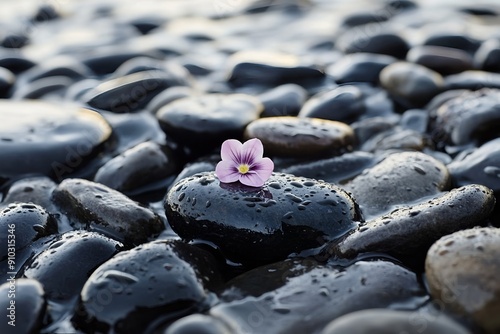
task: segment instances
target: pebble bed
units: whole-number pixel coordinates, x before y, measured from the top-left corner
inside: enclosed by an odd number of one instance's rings
[[[0,2],[0,307],[0,333],[221,334],[260,333],[365,334],[491,334],[500,333],[500,167],[500,6],[493,1],[450,1],[398,0],[364,1],[291,0],[111,0],[89,1],[54,0],[27,2]],[[215,173],[223,141],[230,139],[245,140],[260,138],[266,156],[274,161],[274,172],[261,188],[219,181]]]

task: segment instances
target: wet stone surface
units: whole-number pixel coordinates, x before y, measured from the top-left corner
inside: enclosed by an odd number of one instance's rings
[[[48,246],[48,248],[28,261],[23,267],[19,273],[19,277],[34,279],[42,284],[47,295],[47,298],[51,300],[62,301],[76,297],[94,269],[117,253],[123,246],[118,242],[95,232],[71,231],[62,235]]]
[[[367,169],[361,174],[345,185],[345,189],[350,191],[364,214],[371,217],[388,211],[393,209],[399,205],[410,203],[426,196],[434,195],[444,190],[448,190],[450,182],[450,177],[446,167],[439,161],[425,154],[418,152],[405,152],[391,154],[381,162],[371,168]]]
[[[462,229],[470,228],[484,223],[491,213],[495,205],[495,198],[492,191],[488,188],[480,185],[468,185],[442,194],[431,199],[412,206],[404,207],[395,210],[388,214],[369,220],[335,246],[333,252],[342,257],[352,257],[360,253],[373,252],[381,252],[396,255],[410,255],[429,248],[433,242],[443,236]]]
[[[427,254],[426,263],[426,273],[431,295],[435,298],[443,302],[446,308],[452,309],[469,316],[488,333],[497,333],[500,328],[500,320],[496,316],[500,303],[499,297],[500,293],[500,285],[497,278],[500,270],[499,253],[500,230],[496,228],[484,227],[486,228],[466,229],[443,237],[432,246]]]
[[[4,333],[37,333],[45,326],[43,322],[47,307],[47,302],[43,286],[37,280],[31,279],[13,279],[0,285],[0,301],[1,313],[3,320],[0,324],[0,330]],[[15,299],[8,297],[14,292]]]
[[[500,120],[500,90],[494,89],[483,89],[475,92],[467,92],[444,103],[437,111],[435,117],[434,130],[434,140],[437,142],[444,142],[453,145],[463,145],[469,143],[481,143],[497,137],[499,133],[497,125]]]
[[[81,179],[66,179],[53,191],[53,200],[56,206],[70,218],[72,224],[77,227],[98,231],[123,243],[128,247],[143,243],[158,235],[165,227],[159,216],[149,209],[140,205],[121,193],[104,185]]]
[[[443,316],[426,320],[425,327],[419,323],[419,316],[413,312],[409,311],[398,311],[378,309],[369,310],[354,312],[339,318],[330,323],[320,334],[394,334],[407,333],[438,334],[470,334],[472,333],[456,322]]]
[[[156,187],[162,186],[168,177],[173,177],[178,170],[177,163],[173,152],[168,147],[164,147],[152,142],[144,142],[128,150],[104,164],[97,172],[95,176],[94,181],[124,193],[139,191],[141,187],[147,187],[150,185],[154,188],[154,183],[157,183]]]
[[[307,332],[314,333],[323,328],[329,321],[351,312],[371,308],[382,308],[407,302],[415,307],[424,301],[423,291],[412,272],[390,262],[382,261],[360,261],[346,268],[339,268],[317,265],[311,259],[297,262],[284,270],[279,270],[277,266],[269,265],[265,270],[255,269],[246,274],[249,283],[253,281],[255,285],[260,284],[262,272],[274,270],[274,273],[265,276],[274,276],[274,280],[282,282],[280,286],[255,297],[222,303],[212,308],[209,314],[233,326],[233,333],[268,331],[274,333]],[[230,290],[238,290],[238,285],[229,287]],[[249,314],[259,314],[249,318]],[[302,273],[297,274],[295,269]]]
[[[166,105],[157,112],[157,117],[162,128],[166,134],[175,140],[184,145],[192,147],[198,150],[205,150],[213,148],[224,140],[230,138],[241,138],[245,127],[251,122],[257,119],[263,110],[263,106],[257,98],[244,94],[234,94],[230,95],[214,94],[208,94],[197,97],[180,99]]]
[[[0,106],[3,121],[0,126],[0,160],[4,163],[0,164],[0,178],[7,179],[28,174],[36,173],[58,178],[68,175],[80,168],[98,152],[100,151],[111,135],[111,127],[100,115],[87,109],[79,108],[73,105],[62,106],[52,103],[33,101],[22,101],[17,102],[2,100]]]
[[[356,227],[356,221],[361,219],[356,204],[346,192],[335,186],[327,183],[286,174],[274,174],[261,188],[249,187],[236,183],[222,184],[213,173],[201,173],[180,181],[167,194],[164,204],[169,223],[177,234],[187,240],[197,239],[212,242],[221,249],[225,256],[236,262],[253,263],[264,263],[283,259],[291,253],[321,246],[325,241],[334,239]]]
[[[218,284],[220,278],[215,270],[214,260],[209,253],[179,241],[159,241],[142,245],[117,255],[96,269],[83,288],[75,316],[72,320],[76,328],[86,331],[91,331],[95,328],[102,332],[129,333],[147,332],[155,327],[191,313],[202,312],[209,308],[212,298],[208,288],[212,288]],[[110,299],[103,300],[103,293]]]
[[[284,116],[282,117],[270,117],[257,120],[249,124],[246,128],[244,138],[257,138],[261,140],[266,150],[266,154],[273,156],[282,156],[298,158],[315,158],[342,154],[344,152],[352,150],[352,146],[355,141],[354,133],[350,127],[344,123],[328,120],[309,118],[288,117]]]

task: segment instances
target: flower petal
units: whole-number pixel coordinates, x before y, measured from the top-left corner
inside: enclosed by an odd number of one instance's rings
[[[221,157],[223,161],[231,161],[239,165],[241,162],[241,153],[243,144],[239,141],[234,139],[228,139],[222,143],[221,150]]]
[[[257,138],[253,138],[243,143],[241,151],[241,159],[242,159],[241,163],[244,163],[249,165],[253,164],[256,160],[260,159],[263,157],[263,153],[264,151],[262,142],[258,139]]]
[[[234,162],[230,161],[225,161],[223,160],[218,163],[215,170],[215,173],[221,182],[227,183],[234,182],[239,180],[241,174],[238,171],[237,167]]]
[[[274,164],[272,160],[269,158],[263,158],[258,160],[250,167],[252,172],[253,172],[259,176],[262,180],[266,181],[270,177],[272,173],[274,168]]]
[[[245,185],[253,187],[260,187],[265,183],[266,179],[263,180],[257,173],[249,172],[245,174],[240,174],[239,179],[240,182]]]

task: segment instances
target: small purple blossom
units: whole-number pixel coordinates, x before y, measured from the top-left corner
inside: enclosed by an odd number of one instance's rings
[[[217,164],[215,173],[221,182],[228,183],[239,181],[245,185],[255,187],[261,187],[271,175],[274,168],[274,164],[270,158],[263,158],[263,147],[262,143],[259,139],[255,138],[249,140],[242,144],[239,140],[230,139],[223,142],[221,149],[221,156],[222,160]]]

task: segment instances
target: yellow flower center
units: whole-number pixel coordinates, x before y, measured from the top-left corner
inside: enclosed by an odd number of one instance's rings
[[[246,164],[242,164],[238,166],[238,171],[242,174],[246,174],[249,170],[250,169],[248,165]]]

